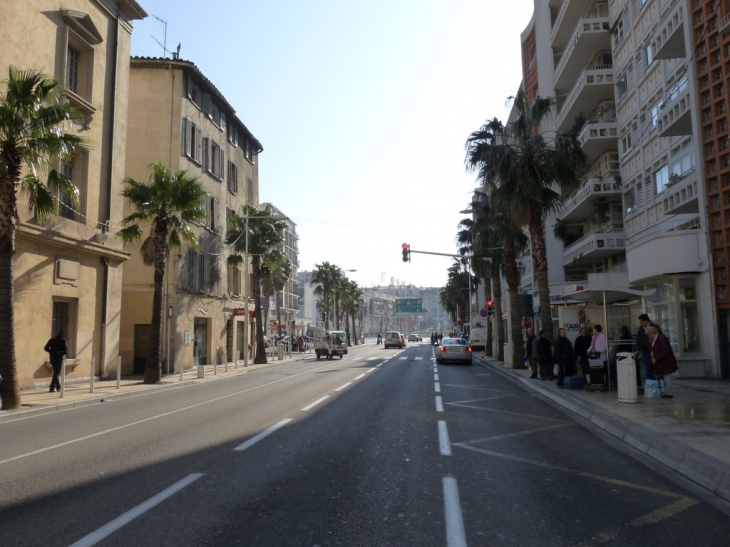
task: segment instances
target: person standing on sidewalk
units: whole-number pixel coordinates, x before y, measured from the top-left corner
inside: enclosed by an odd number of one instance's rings
[[[543,329],[539,332],[540,336],[536,343],[540,373],[540,376],[543,381],[547,379],[554,380],[553,369],[552,343],[547,339],[547,333],[545,329]]]
[[[534,335],[534,328],[527,328],[527,338],[525,348],[525,356],[529,363],[531,371],[531,376],[529,377],[533,379],[537,378],[538,359],[537,350],[537,345],[538,337]]]
[[[588,329],[585,327],[581,327],[580,334],[575,340],[574,351],[577,363],[579,363],[587,383],[589,379],[590,369],[588,361],[588,353],[591,343],[591,338],[588,334]]]
[[[678,370],[677,361],[668,338],[656,327],[652,326],[647,326],[645,330],[652,343],[652,359],[655,377],[659,381],[664,380],[666,388],[662,396],[664,398],[673,398],[671,387],[673,374]]]
[[[61,387],[59,379],[59,375],[61,371],[63,361],[67,353],[67,345],[63,331],[59,331],[56,336],[48,340],[47,344],[45,345],[44,350],[49,353],[49,358],[53,371],[53,375],[50,386],[49,392],[60,391]]]
[[[609,374],[607,358],[608,354],[608,345],[606,337],[602,332],[603,329],[601,325],[597,324],[594,327],[594,334],[587,354],[597,354],[599,359],[603,362],[604,379],[604,383],[608,382]]]
[[[641,314],[638,318],[640,325],[638,329],[635,350],[635,357],[637,361],[641,361],[643,365],[645,376],[645,380],[654,379],[652,364],[652,340],[646,335],[646,330],[649,326],[656,328],[658,332],[662,332],[660,327],[650,320],[649,314]]]
[[[564,380],[565,376],[572,376],[575,374],[574,351],[571,343],[564,328],[560,328],[554,344],[554,357],[559,369],[557,387],[564,388]]]

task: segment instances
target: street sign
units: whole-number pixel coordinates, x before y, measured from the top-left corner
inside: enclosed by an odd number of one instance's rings
[[[482,308],[479,312],[479,315],[483,318],[484,318],[488,316],[488,311],[486,308]]]
[[[421,298],[411,298],[407,299],[396,299],[396,313],[422,313],[423,311]]]
[[[168,305],[167,315],[168,319],[171,319],[173,317],[174,313],[174,309],[172,305],[170,305],[169,307]]]

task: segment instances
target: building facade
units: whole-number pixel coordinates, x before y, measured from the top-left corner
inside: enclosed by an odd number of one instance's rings
[[[61,4],[47,0],[0,3],[0,29],[3,43],[0,49],[0,66],[6,73],[9,65],[24,70],[35,68],[65,84],[63,98],[79,109],[85,117],[83,124],[70,128],[88,141],[88,150],[57,167],[76,184],[81,200],[75,205],[63,195],[57,196],[60,214],[48,224],[40,225],[28,215],[23,194],[19,195],[15,266],[15,334],[19,384],[23,387],[47,383],[51,371],[44,345],[58,330],[63,330],[68,340],[67,374],[70,378],[115,374],[119,345],[122,266],[129,256],[114,237],[122,218],[122,205],[118,197],[125,176],[126,124],[128,111],[129,59],[132,23],[148,15],[135,0],[69,0]]]
[[[127,143],[126,175],[138,181],[148,180],[153,162],[160,162],[174,172],[183,169],[200,177],[208,193],[203,205],[206,211],[206,219],[193,228],[199,243],[198,253],[189,248],[171,252],[168,263],[164,294],[166,318],[163,354],[163,371],[171,372],[197,365],[241,359],[253,331],[253,302],[245,302],[245,267],[227,266],[228,250],[223,244],[229,216],[234,212],[241,214],[244,203],[257,207],[259,202],[258,157],[263,147],[237,116],[232,106],[210,80],[191,62],[175,58],[132,58],[129,89],[130,103]],[[120,350],[124,374],[144,371],[150,327],[153,292],[153,268],[143,264],[136,248],[124,269],[124,281],[122,298]],[[246,313],[251,317],[249,337],[244,333]]]

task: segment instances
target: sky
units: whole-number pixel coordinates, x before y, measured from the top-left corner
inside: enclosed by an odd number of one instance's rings
[[[363,287],[403,283],[423,287],[441,287],[446,283],[450,257],[412,253],[410,263],[402,262],[401,245],[407,242],[413,251],[456,253],[458,224],[478,182],[464,167],[466,138],[489,118],[507,118],[510,96],[514,96],[521,79],[520,34],[530,21],[533,0],[227,0],[137,0],[150,16],[136,23],[132,37],[132,55],[162,57],[164,43],[171,52],[181,43],[180,58],[193,62],[224,95],[238,116],[265,148],[259,156],[259,201],[273,203],[298,225],[300,270],[310,270],[325,261],[338,265]]]

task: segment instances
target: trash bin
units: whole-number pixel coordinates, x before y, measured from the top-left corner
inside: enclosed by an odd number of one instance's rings
[[[617,355],[617,376],[618,398],[619,402],[628,403],[638,403],[638,398],[637,393],[635,360],[633,354],[629,352],[619,352]]]
[[[284,358],[284,346],[285,345],[281,344],[279,345],[278,346],[278,360],[283,360]]]

